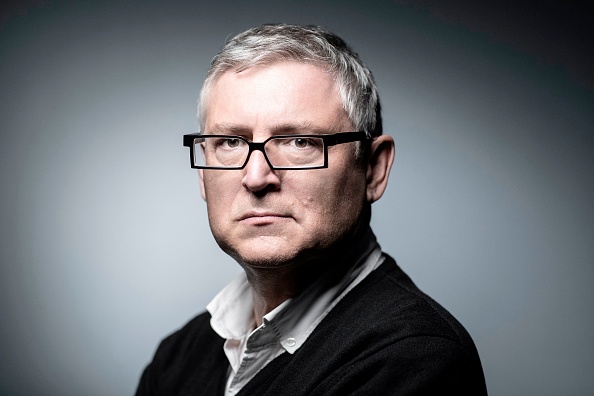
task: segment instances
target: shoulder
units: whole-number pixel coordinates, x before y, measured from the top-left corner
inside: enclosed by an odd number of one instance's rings
[[[155,353],[152,360],[144,370],[138,386],[136,395],[156,395],[183,394],[200,388],[201,384],[211,384],[213,393],[217,393],[223,383],[227,367],[223,349],[224,340],[215,333],[210,326],[210,315],[205,312],[195,317],[182,327],[162,340]]]
[[[204,356],[222,353],[224,340],[213,331],[210,325],[210,315],[207,311],[192,319],[179,329],[163,339],[159,345],[153,359],[153,363],[169,366],[187,365],[196,360],[196,356]]]
[[[401,270],[392,258],[386,256],[383,264],[373,272],[344,298],[320,325],[318,334],[312,334],[311,342],[323,350],[329,360],[334,360],[336,370],[329,374],[320,389],[325,391],[319,394],[341,394],[336,390],[355,389],[360,386],[367,391],[371,389],[378,394],[404,394],[417,392],[421,393],[449,389],[460,394],[486,394],[482,369],[477,350],[470,336],[460,322],[438,303],[417,288],[407,275]]]
[[[158,348],[157,352],[165,353],[180,350],[188,350],[196,348],[202,343],[205,338],[210,341],[220,339],[214,332],[210,326],[210,314],[207,312],[203,312],[189,321],[183,326],[166,337],[162,340]]]
[[[363,345],[358,344],[359,350],[352,350],[353,358],[343,362],[315,387],[311,394],[316,395],[340,395],[344,394],[357,395],[379,394],[386,395],[427,394],[486,395],[486,388],[482,369],[475,355],[464,346],[445,337],[417,335],[386,343],[380,348],[371,347],[366,349]]]
[[[388,332],[395,339],[404,339],[408,337],[422,336],[439,337],[451,340],[454,343],[474,348],[471,338],[461,323],[448,311],[429,296],[420,290],[389,255],[385,255],[384,263],[348,294],[336,312],[337,320],[342,316],[351,315],[352,320],[365,321],[365,328],[374,328]]]

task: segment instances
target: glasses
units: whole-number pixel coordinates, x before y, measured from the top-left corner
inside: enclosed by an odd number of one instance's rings
[[[284,135],[272,136],[262,142],[252,142],[240,136],[230,135],[204,135],[197,133],[184,135],[183,145],[190,148],[191,167],[197,169],[208,169],[237,170],[242,169],[246,166],[253,151],[261,151],[271,169],[278,170],[303,169],[316,169],[328,167],[328,147],[339,144],[367,140],[367,132],[345,132],[323,135]]]

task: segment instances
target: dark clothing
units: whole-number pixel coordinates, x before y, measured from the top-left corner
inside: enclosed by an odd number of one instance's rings
[[[487,393],[479,357],[471,338],[459,322],[441,306],[419,290],[388,255],[384,263],[345,296],[319,325],[295,354],[284,353],[266,365],[237,395],[409,395],[426,394],[483,395]],[[152,361],[144,371],[136,395],[223,395],[229,364],[223,350],[224,341],[210,328],[208,312],[195,318],[161,343]]]

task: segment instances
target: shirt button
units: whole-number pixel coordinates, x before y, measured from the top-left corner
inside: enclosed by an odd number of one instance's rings
[[[292,347],[296,345],[296,340],[293,338],[289,338],[286,340],[286,344],[288,347]]]

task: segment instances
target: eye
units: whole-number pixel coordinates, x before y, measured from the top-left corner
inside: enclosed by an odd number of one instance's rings
[[[241,141],[240,139],[232,138],[228,138],[230,139],[225,139],[224,143],[227,147],[232,148],[238,147],[240,145]]]
[[[295,137],[288,141],[289,145],[297,149],[316,149],[318,150],[323,148],[323,140],[319,138],[311,137]]]
[[[312,144],[311,141],[305,138],[296,138],[294,139],[293,140],[293,144],[298,148],[305,148],[311,145]]]
[[[246,143],[245,142],[238,138],[230,137],[228,138],[223,138],[217,139],[216,143],[216,147],[229,150],[244,147],[242,146]]]
[[[324,143],[322,138],[311,136],[286,136],[282,137],[277,137],[271,140],[271,142],[266,148],[271,151],[274,147],[286,153],[292,153],[296,155],[302,155],[306,153],[311,153],[323,151],[324,147]]]

